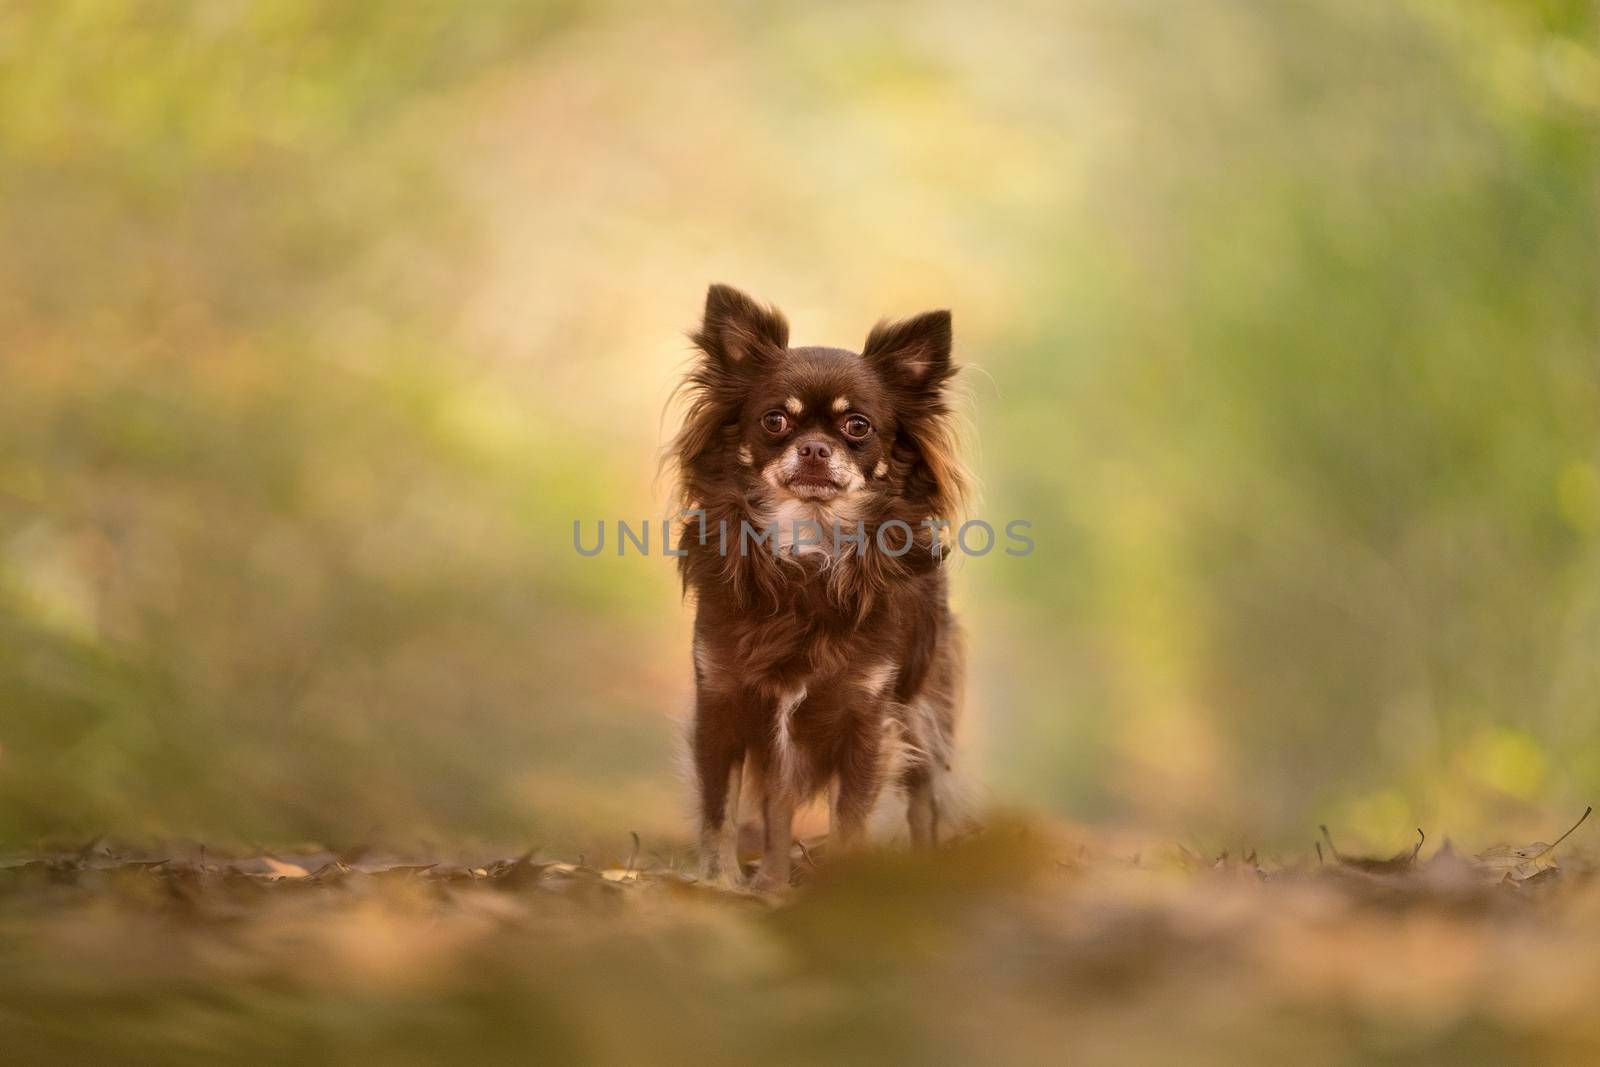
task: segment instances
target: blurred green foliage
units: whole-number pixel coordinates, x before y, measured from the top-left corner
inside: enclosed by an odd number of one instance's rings
[[[1199,835],[1298,839],[1324,819],[1390,845],[1417,824],[1462,829],[1590,800],[1600,779],[1600,225],[1600,58],[1591,3],[1358,2],[1012,5],[819,4],[782,13],[740,5],[270,3],[10,3],[0,36],[0,843],[119,834],[242,840],[474,837],[572,844],[681,831],[686,812],[671,753],[688,697],[686,618],[666,559],[577,558],[571,522],[659,517],[665,497],[652,480],[666,401],[705,282],[729,280],[787,308],[799,342],[855,343],[877,316],[952,305],[972,397],[986,518],[1034,523],[1035,554],[965,560],[954,582],[973,640],[971,759],[987,798]]]

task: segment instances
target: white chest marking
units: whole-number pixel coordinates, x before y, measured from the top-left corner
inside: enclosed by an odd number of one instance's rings
[[[777,698],[774,725],[774,754],[780,780],[787,783],[793,781],[795,776],[795,749],[793,733],[793,714],[807,696],[807,688],[803,684],[794,690],[780,693]]]
[[[862,676],[860,683],[870,696],[876,697],[882,693],[897,670],[897,665],[892,661],[886,660],[868,669]]]

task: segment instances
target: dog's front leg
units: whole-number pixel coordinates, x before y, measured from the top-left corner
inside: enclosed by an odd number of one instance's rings
[[[777,891],[789,887],[793,822],[796,804],[791,792],[784,783],[769,779],[763,800],[764,848],[756,887],[766,891]]]
[[[738,884],[741,874],[737,857],[738,821],[744,754],[738,740],[732,706],[726,698],[701,692],[698,700],[692,740],[700,804],[699,870],[702,880],[728,885]]]
[[[830,787],[830,855],[857,847],[865,839],[866,825],[878,796],[882,779],[881,754],[881,728],[877,726],[878,716],[869,714],[857,717],[837,767],[835,780]]]

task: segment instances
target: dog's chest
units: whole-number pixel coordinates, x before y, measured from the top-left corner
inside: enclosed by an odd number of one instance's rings
[[[860,535],[858,529],[860,518],[855,505],[848,502],[825,503],[795,499],[785,499],[762,512],[775,548],[778,552],[795,556],[829,558],[849,549]]]
[[[880,627],[851,626],[835,617],[830,624],[822,613],[795,612],[781,614],[752,627],[746,647],[759,651],[743,659],[751,668],[744,678],[748,685],[771,696],[773,713],[781,719],[804,713],[823,713],[831,705],[853,706],[881,694],[897,669],[895,645]]]
[[[774,616],[747,621],[744,639],[740,643],[749,653],[748,662],[774,684],[804,683],[814,691],[846,671],[867,642],[866,635],[830,603],[822,590],[812,587],[798,587],[788,608]],[[770,664],[770,668],[762,670],[762,664]]]

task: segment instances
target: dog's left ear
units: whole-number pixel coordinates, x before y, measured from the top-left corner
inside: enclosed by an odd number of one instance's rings
[[[890,385],[912,391],[935,390],[951,376],[952,320],[949,310],[936,310],[895,322],[883,321],[872,329],[863,348],[863,357],[872,364]]]
[[[970,478],[960,460],[956,430],[951,422],[949,404],[943,385],[957,372],[951,360],[952,338],[951,313],[939,309],[897,322],[880,322],[868,336],[862,355],[898,397],[894,406],[897,426],[896,455],[904,448],[913,460],[898,492],[907,498],[920,501],[934,515],[949,519],[959,515],[970,486]]]

